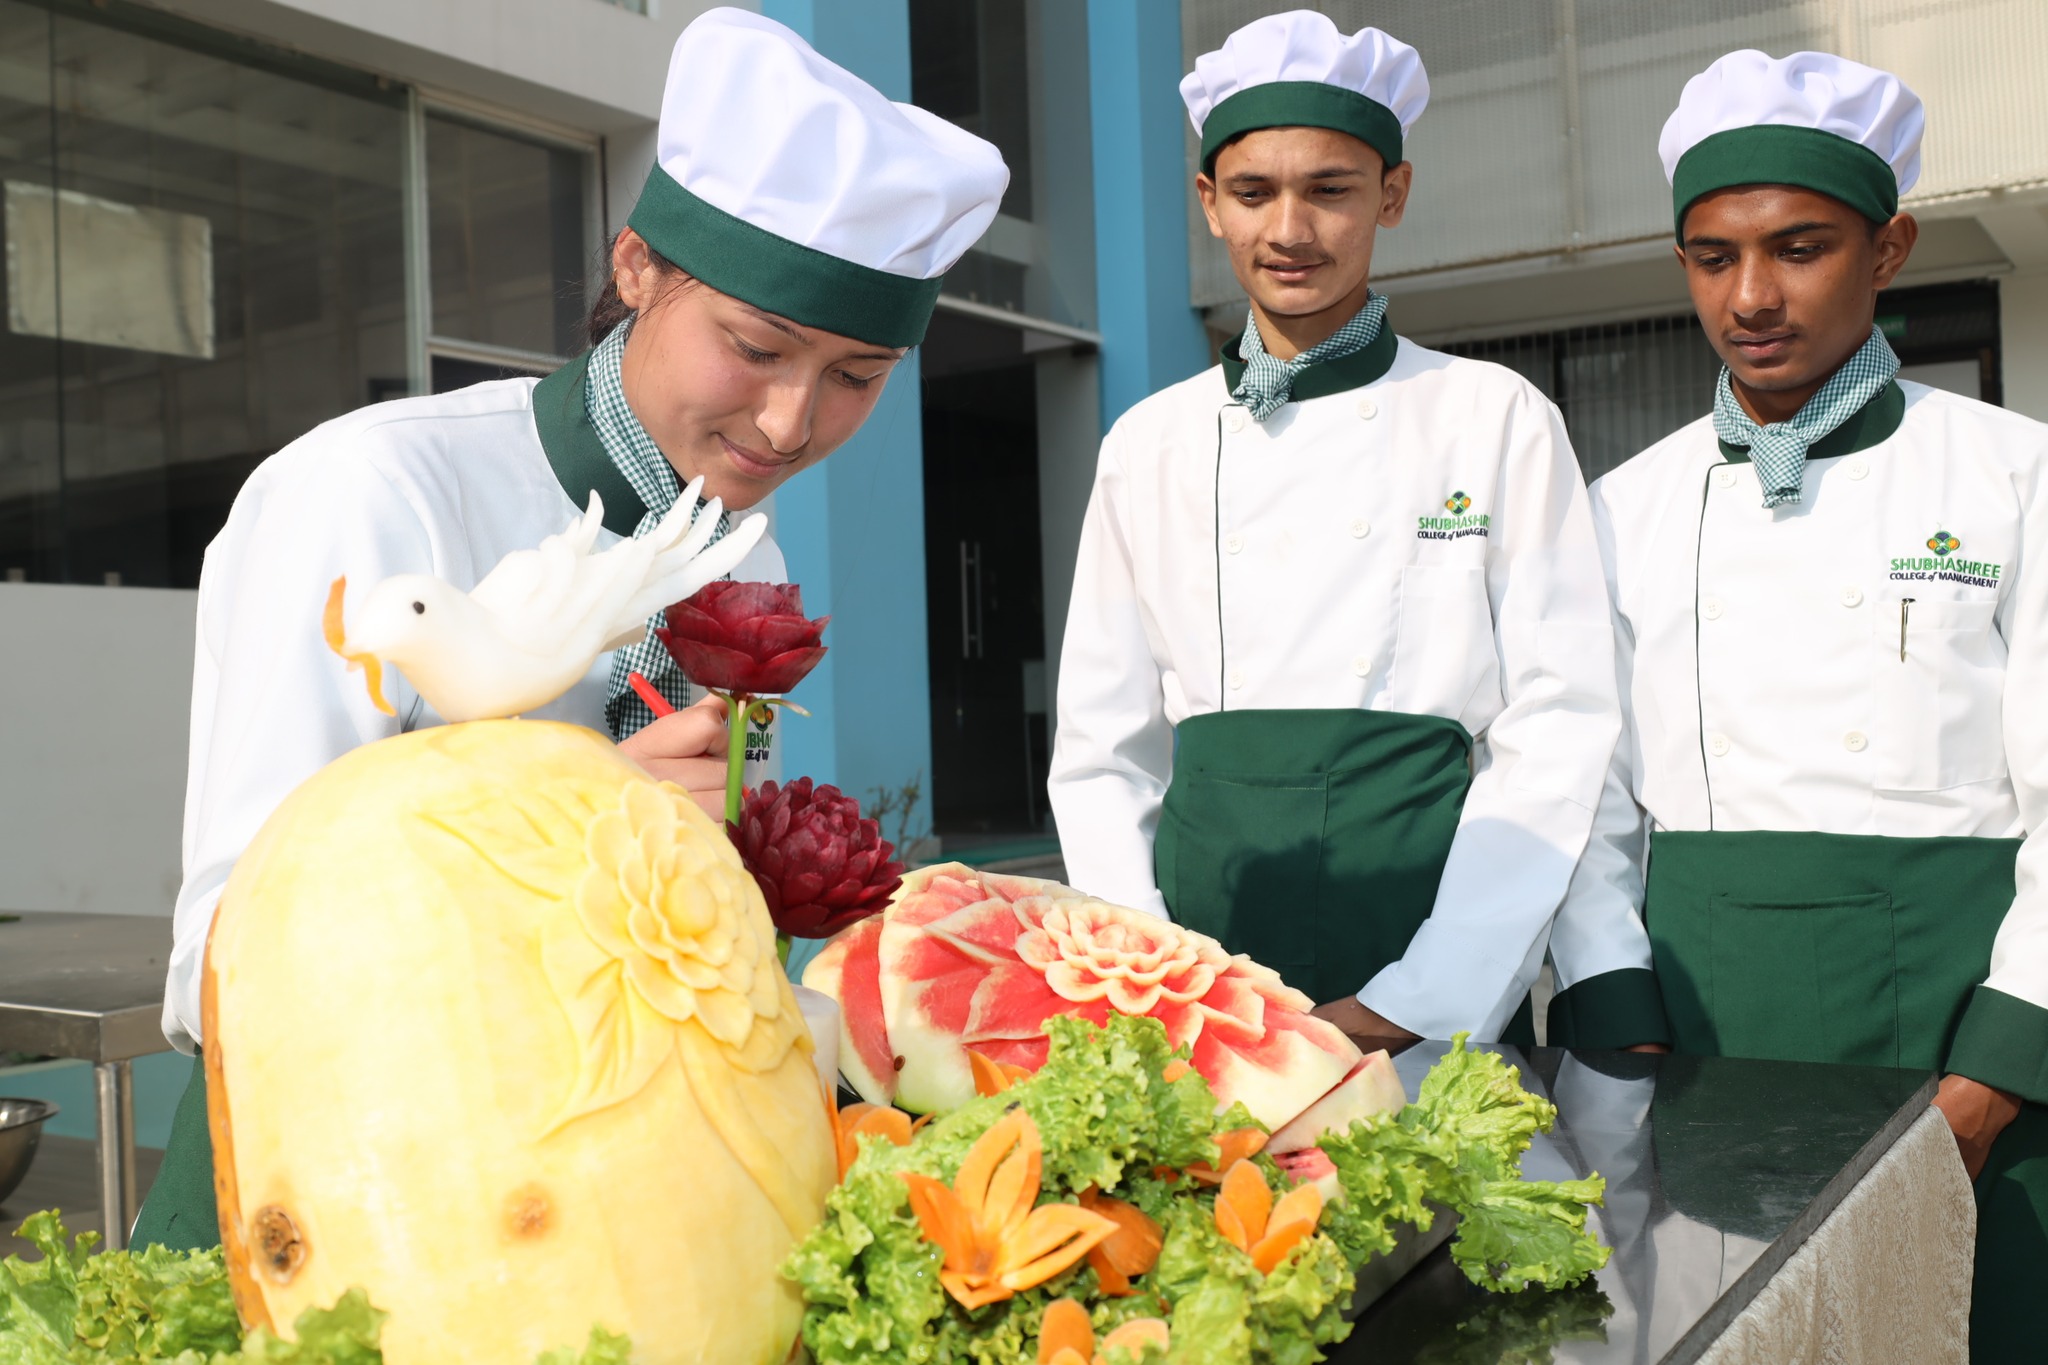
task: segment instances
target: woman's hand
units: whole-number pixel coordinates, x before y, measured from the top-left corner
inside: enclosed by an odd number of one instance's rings
[[[723,821],[725,815],[728,739],[727,709],[724,700],[714,694],[689,707],[656,719],[619,744],[619,750],[657,779],[673,782],[682,787],[714,820]]]
[[[1951,1074],[1941,1079],[1934,1103],[1942,1112],[1954,1133],[1968,1176],[1974,1182],[1980,1174],[1996,1139],[2019,1112],[2020,1102],[2015,1096],[1964,1076]]]

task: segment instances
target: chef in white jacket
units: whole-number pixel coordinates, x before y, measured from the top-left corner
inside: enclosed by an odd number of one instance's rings
[[[1922,104],[1895,76],[1823,53],[1726,55],[1689,83],[1659,142],[1677,213],[1678,251],[1704,331],[1724,362],[1714,410],[1601,479],[1591,490],[1614,603],[1625,725],[1592,838],[1551,945],[1561,965],[1642,906],[1676,1051],[1941,1070],[1938,1099],[1977,1186],[1980,1225],[1970,1343],[1977,1362],[2039,1360],[2038,1300],[2048,1238],[2048,742],[2048,426],[1896,377],[1898,362],[1873,322],[1877,296],[1906,263],[1918,229],[1897,203],[1919,174]]]
[[[1402,142],[1427,101],[1428,81],[1416,50],[1371,27],[1347,36],[1322,14],[1295,12],[1256,20],[1200,60],[1180,88],[1202,145],[1197,192],[1251,302],[1245,328],[1211,369],[1140,402],[1106,436],[1083,532],[1063,652],[1050,791],[1070,878],[1086,892],[1176,918],[1273,967],[1353,1033],[1529,1037],[1527,992],[1541,965],[1549,924],[1584,845],[1619,722],[1608,615],[1584,485],[1557,410],[1505,367],[1430,351],[1397,337],[1369,278],[1375,232],[1401,222],[1412,177]],[[1552,1020],[1556,1035],[1590,1046],[1658,1042],[1663,1030],[1640,930],[1578,957]]]
[[[730,511],[747,508],[851,437],[872,410],[897,360],[923,337],[945,270],[987,229],[1008,179],[994,147],[924,110],[893,103],[770,19],[719,8],[691,23],[674,48],[657,135],[657,163],[611,253],[612,279],[592,318],[593,350],[546,379],[493,382],[447,394],[378,404],[321,426],[263,463],[242,490],[202,569],[184,851],[163,1027],[181,1050],[201,1047],[200,974],[214,907],[237,858],[280,800],[319,768],[353,747],[440,720],[401,678],[386,680],[396,716],[384,715],[321,638],[320,607],[337,576],[366,588],[393,574],[427,572],[468,591],[504,556],[566,529],[594,492],[602,496],[607,543],[650,530],[694,476]],[[626,682],[636,669],[679,704],[689,688],[652,634],[645,643],[599,657],[585,681],[535,714],[607,731],[650,772],[723,797],[723,725],[716,711],[694,706],[658,721]],[[216,1242],[201,1070],[196,1068],[135,1240],[193,1247]],[[781,552],[764,538],[734,572],[741,580],[783,580]]]

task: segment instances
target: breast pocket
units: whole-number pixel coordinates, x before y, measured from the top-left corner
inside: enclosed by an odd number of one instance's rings
[[[1388,706],[1395,711],[1433,715],[1462,722],[1476,735],[1501,709],[1500,669],[1483,569],[1411,564],[1402,574],[1395,652],[1388,680]]]
[[[1874,616],[1873,667],[1873,745],[1876,785],[1880,790],[1933,791],[1997,778],[2005,774],[2001,706],[2007,651],[1994,623],[1994,601],[1934,601],[1893,599],[1881,602]]]

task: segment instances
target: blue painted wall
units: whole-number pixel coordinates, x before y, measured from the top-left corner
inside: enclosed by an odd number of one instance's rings
[[[1188,300],[1187,205],[1192,192],[1185,164],[1186,112],[1177,92],[1183,69],[1179,4],[1174,0],[1088,0],[1088,26],[1098,308],[1102,335],[1101,394],[1103,429],[1140,399],[1213,364],[1199,316]]]
[[[865,801],[873,787],[897,788],[922,772],[928,789],[931,766],[923,527],[920,373],[915,353],[897,368],[873,415],[858,434],[825,462],[792,480],[775,495],[776,532],[793,581],[802,585],[810,615],[832,614],[826,659],[792,696],[814,714],[782,719],[782,771],[834,784]],[[803,34],[819,51],[898,101],[911,98],[908,0],[764,0],[761,12]],[[929,822],[928,802],[909,827],[919,829]]]

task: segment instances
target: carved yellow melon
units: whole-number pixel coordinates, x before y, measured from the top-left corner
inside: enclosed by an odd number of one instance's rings
[[[724,835],[677,787],[654,782],[595,733],[574,727],[513,719],[434,728],[368,745],[329,765],[284,802],[240,861],[224,895],[206,958],[204,1050],[225,1246],[243,1318],[280,1329],[359,1284],[390,1317],[383,1337],[391,1365],[526,1361],[548,1347],[583,1343],[594,1323],[632,1335],[638,1365],[781,1365],[800,1326],[800,1298],[776,1268],[820,1215],[836,1166],[809,1038],[776,958],[766,906]]]

